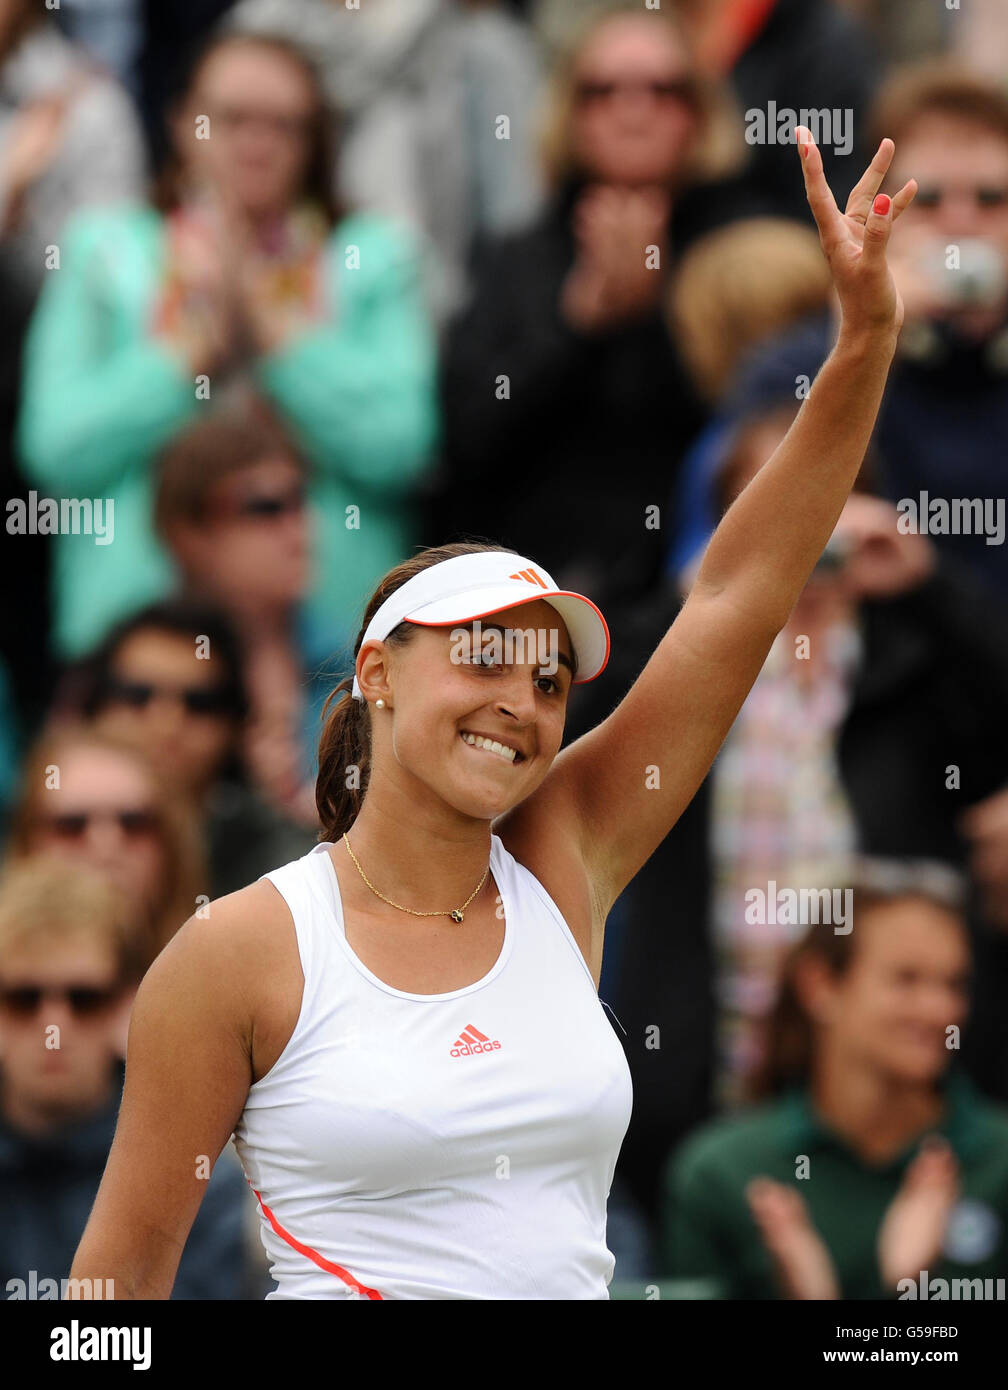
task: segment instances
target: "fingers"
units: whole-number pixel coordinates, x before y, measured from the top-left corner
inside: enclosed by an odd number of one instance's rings
[[[916,179],[910,179],[892,199],[892,215],[893,221],[911,204],[918,190],[918,185]]]
[[[841,215],[825,177],[821,155],[811,133],[806,127],[798,126],[795,130],[796,140],[801,157],[807,197],[819,230],[824,251],[828,251],[848,235]]]
[[[871,205],[890,166],[895,149],[894,142],[888,138],[881,140],[879,148],[871,162],[851,192],[846,205],[847,216],[867,217]]]
[[[864,236],[862,248],[862,264],[865,271],[885,266],[885,250],[892,228],[892,200],[887,194],[877,194],[864,224]]]

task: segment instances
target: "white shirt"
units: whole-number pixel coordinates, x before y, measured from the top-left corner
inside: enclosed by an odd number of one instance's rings
[[[556,906],[536,878],[492,835],[490,865],[504,911],[505,939],[499,958],[485,977],[461,990],[421,996],[391,988],[368,970],[346,941],[338,882],[327,843],[268,875],[292,913],[305,980],[300,1014],[292,1036],[273,1069],[251,1087],[233,1141],[260,1206],[261,1234],[278,1288],[270,1298],[606,1299],[615,1261],[606,1244],[606,1202],[633,1103],[629,1068],[579,949]]]

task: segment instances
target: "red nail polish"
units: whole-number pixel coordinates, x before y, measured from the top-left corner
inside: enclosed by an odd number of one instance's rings
[[[891,201],[889,196],[884,194],[878,194],[875,198],[873,204],[873,212],[883,216],[887,215],[889,211]]]

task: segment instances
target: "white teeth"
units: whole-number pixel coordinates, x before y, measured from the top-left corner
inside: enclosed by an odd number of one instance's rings
[[[469,745],[492,752],[513,763],[517,755],[516,750],[495,740],[490,740],[478,735],[462,731],[461,736]]]

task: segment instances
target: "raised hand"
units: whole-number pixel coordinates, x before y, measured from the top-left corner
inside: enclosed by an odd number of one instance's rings
[[[822,158],[809,129],[796,127],[796,138],[802,162],[807,197],[819,230],[821,243],[841,306],[843,330],[898,333],[904,319],[904,307],[887,262],[886,248],[895,219],[910,205],[917,191],[916,179],[909,180],[892,198],[877,193],[891,163],[896,148],[892,139],[883,139],[871,163],[849,196],[844,214],[840,212],[824,175]]]

